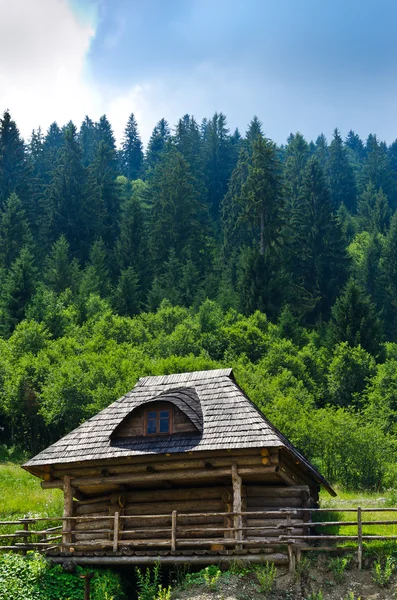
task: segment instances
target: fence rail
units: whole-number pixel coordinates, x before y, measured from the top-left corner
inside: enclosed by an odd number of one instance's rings
[[[397,540],[397,535],[375,535],[363,534],[363,526],[397,526],[397,519],[363,520],[363,513],[397,513],[397,508],[346,508],[302,508],[241,512],[179,513],[175,511],[161,515],[124,515],[117,511],[114,515],[94,516],[85,515],[62,517],[27,517],[17,520],[0,521],[0,550],[25,551],[35,549],[45,553],[54,550],[71,553],[80,551],[100,549],[116,553],[126,547],[130,547],[136,550],[159,548],[173,552],[187,548],[199,549],[207,546],[225,548],[239,554],[244,548],[287,547],[290,560],[290,566],[295,564],[295,556],[299,559],[302,551],[315,550],[330,550],[337,547],[341,542],[352,541],[357,543],[357,554],[359,570],[362,566],[363,546],[364,541],[381,540]],[[229,520],[230,526],[181,525],[180,519],[187,518],[223,517]],[[313,520],[314,515],[340,512],[357,514],[356,520],[345,520],[319,521]],[[322,528],[329,527],[357,527],[357,533],[344,535],[339,533],[334,535],[320,533]],[[245,518],[273,517],[281,522],[267,525],[243,525]],[[156,527],[152,537],[148,537],[148,531],[143,525],[149,525],[152,519],[166,519],[171,522],[170,526]],[[124,529],[125,520],[142,520],[142,526],[131,529]],[[98,536],[91,540],[76,540],[81,533]],[[306,530],[307,534],[297,535],[292,533],[294,529]],[[76,530],[73,525],[77,526],[80,521],[85,523],[84,530]],[[129,539],[125,536],[147,535],[141,539]],[[328,546],[324,547],[319,542],[336,543],[333,547]],[[279,535],[266,536],[270,530],[279,532]],[[214,537],[204,537],[207,533],[214,534]],[[191,538],[185,536],[189,534],[199,536]],[[12,532],[3,530],[16,527]],[[157,537],[160,533],[167,536],[162,538]],[[50,523],[51,527],[45,527],[45,523]]]

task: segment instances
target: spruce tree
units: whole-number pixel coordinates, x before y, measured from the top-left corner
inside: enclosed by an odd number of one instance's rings
[[[121,173],[130,180],[136,180],[141,174],[143,166],[143,161],[144,157],[143,152],[143,145],[139,134],[137,122],[133,113],[131,113],[124,131],[124,135],[120,154],[121,164]]]
[[[61,235],[57,241],[53,246],[50,255],[48,256],[46,268],[44,272],[44,280],[48,286],[57,294],[58,294],[69,288],[73,291],[77,290],[79,282],[79,266],[77,260],[70,258],[70,247],[65,235]]]
[[[343,203],[344,203],[350,212],[354,213],[356,209],[357,195],[357,190],[355,176],[352,168],[349,162],[348,156],[338,129],[335,129],[333,139],[329,147],[329,177],[331,196],[335,210]]]
[[[295,286],[295,303],[301,312],[308,314],[309,321],[326,318],[346,277],[347,260],[341,230],[337,219],[333,212],[331,199],[319,161],[314,157],[307,162],[299,201],[290,216],[289,228],[294,233],[289,240],[287,252],[289,269]]]
[[[234,167],[233,157],[234,153],[225,116],[221,113],[215,113],[206,126],[202,146],[205,182],[207,193],[207,205],[210,213],[215,223],[219,223],[220,209],[222,201],[227,191],[228,182]]]
[[[27,202],[29,190],[27,172],[27,168],[24,143],[20,136],[19,131],[9,112],[5,111],[2,118],[0,118],[0,209],[11,195],[14,191],[19,197],[25,206]]]
[[[81,146],[82,152],[82,162],[85,167],[89,166],[93,162],[97,140],[97,128],[94,122],[87,116],[86,116],[80,128],[78,136],[79,142]]]
[[[133,316],[139,313],[141,306],[140,292],[139,279],[133,267],[129,267],[122,271],[119,278],[118,283],[113,293],[112,300],[112,305],[115,311],[121,316]]]
[[[162,154],[171,138],[171,131],[168,123],[163,117],[156,125],[152,133],[148,143],[145,162],[148,170],[153,169],[160,159]]]
[[[353,279],[350,279],[332,309],[332,314],[328,329],[329,341],[333,345],[343,342],[347,342],[352,348],[359,345],[375,357],[380,353],[382,339],[381,324],[374,305],[370,299]]]
[[[188,164],[179,152],[173,149],[164,154],[154,172],[148,193],[152,203],[152,219],[150,231],[151,237],[151,245],[156,271],[167,261],[171,250],[175,252],[176,258],[182,262],[190,258],[197,263],[207,260],[204,253],[205,241],[200,222],[203,209],[198,200],[198,193]]]
[[[35,291],[37,279],[37,272],[32,254],[28,248],[22,248],[18,256],[11,266],[6,276],[1,295],[1,304],[3,307],[5,315],[5,333],[11,333],[15,328],[17,324],[25,318],[27,307],[32,298]]]
[[[242,207],[242,217],[247,223],[253,234],[253,239],[259,244],[259,251],[262,256],[266,254],[277,237],[281,223],[282,204],[280,163],[277,157],[275,144],[266,138],[258,138],[253,144],[253,155],[248,167],[248,176],[242,187],[240,199]]]
[[[43,201],[43,208],[46,218],[46,238],[44,243],[58,238],[64,233],[69,244],[72,255],[85,260],[88,255],[92,237],[95,233],[96,221],[95,216],[91,212],[96,210],[92,205],[87,178],[87,172],[82,163],[82,153],[77,138],[76,126],[70,122],[64,129],[64,140],[52,176],[51,182],[46,191]]]
[[[387,151],[384,145],[380,143],[375,135],[369,134],[366,145],[366,157],[364,162],[361,180],[361,187],[363,191],[370,183],[378,190],[382,189],[386,195],[392,208],[395,209],[397,206],[397,194],[393,184],[393,179],[390,161]]]
[[[358,203],[357,212],[357,221],[361,230],[369,231],[371,233],[378,233],[385,234],[388,229],[390,221],[391,213],[387,198],[381,189],[377,190],[372,183],[369,182]]]
[[[27,247],[32,248],[33,244],[33,239],[27,218],[21,202],[16,194],[12,193],[6,203],[3,211],[0,215],[0,266],[4,267],[8,269],[17,258],[20,252],[21,247]]]
[[[264,138],[263,127],[262,122],[255,115],[250,122],[247,130],[245,135],[244,146],[247,150],[252,152],[252,148],[253,144],[258,138]]]

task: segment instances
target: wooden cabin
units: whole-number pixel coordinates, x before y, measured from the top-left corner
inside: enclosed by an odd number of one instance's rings
[[[317,506],[320,485],[336,495],[325,479],[264,416],[237,385],[231,369],[142,377],[130,392],[27,462],[23,468],[43,479],[42,488],[61,488],[64,493],[64,510],[63,545],[53,550],[53,554],[72,555],[79,562],[119,562],[150,562],[151,558],[165,562],[200,562],[214,562],[215,557],[229,555],[277,557],[282,533],[292,536],[304,533],[305,508]]]

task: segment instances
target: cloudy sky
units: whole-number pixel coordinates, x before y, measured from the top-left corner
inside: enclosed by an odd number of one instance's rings
[[[188,112],[199,120],[218,111],[225,112],[231,129],[238,127],[243,133],[254,113],[263,121],[265,134],[282,144],[290,132],[299,130],[310,140],[323,131],[329,138],[336,125],[345,134],[352,128],[364,138],[371,132],[391,143],[397,136],[397,0],[0,0],[0,112],[9,108],[23,135],[28,138],[32,129],[40,126],[45,130],[54,119],[61,125],[71,119],[79,124],[87,113],[93,120],[106,113],[119,139],[131,111],[137,117],[143,139],[147,140],[156,122],[164,116],[173,126],[179,117]]]

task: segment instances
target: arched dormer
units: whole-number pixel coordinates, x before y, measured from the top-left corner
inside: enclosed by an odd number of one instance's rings
[[[120,438],[153,437],[183,433],[202,433],[203,427],[203,416],[200,401],[194,388],[175,388],[167,390],[137,405],[114,429],[110,437],[112,439]]]

